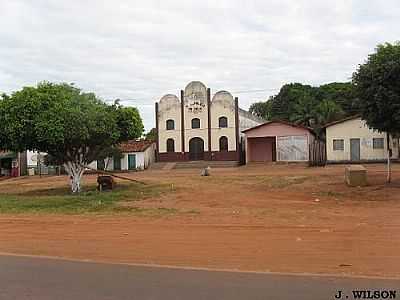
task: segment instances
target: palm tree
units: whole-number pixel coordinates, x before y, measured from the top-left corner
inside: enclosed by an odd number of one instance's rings
[[[324,125],[331,122],[339,119],[343,117],[344,113],[340,106],[338,104],[331,100],[324,100],[318,105],[317,109],[318,123]]]
[[[316,122],[314,126],[314,129],[319,139],[324,139],[323,129],[325,125],[341,118],[344,116],[344,112],[338,104],[331,100],[322,100],[316,108],[316,115],[315,113],[316,119],[315,117]]]
[[[315,124],[316,110],[316,99],[309,94],[306,94],[293,106],[294,110],[290,118],[290,121],[295,123],[298,124],[306,126],[311,127]]]

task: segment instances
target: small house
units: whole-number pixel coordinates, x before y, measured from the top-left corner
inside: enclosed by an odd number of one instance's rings
[[[121,157],[106,158],[106,159],[95,162],[90,165],[91,168],[97,168],[98,170],[117,171],[143,170],[148,168],[155,160],[155,155],[156,145],[154,141],[148,140],[130,140],[119,145],[122,154]]]
[[[387,140],[387,134],[384,132],[379,132],[368,127],[365,121],[359,116],[353,116],[330,123],[325,126],[326,134],[326,145],[327,163],[364,162],[378,162],[387,159],[387,149],[388,145]],[[392,158],[399,158],[399,142],[397,138],[389,137],[389,144],[392,151]]]
[[[309,158],[309,145],[314,141],[315,137],[313,130],[307,127],[283,121],[269,121],[259,125],[242,131],[245,136],[246,162],[273,162],[277,161],[286,162],[308,162]]]

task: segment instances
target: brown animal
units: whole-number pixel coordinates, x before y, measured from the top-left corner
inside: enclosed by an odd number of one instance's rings
[[[97,181],[98,184],[97,189],[100,191],[106,190],[110,190],[114,189],[116,184],[113,178],[114,177],[112,177],[108,175],[101,175],[103,176],[98,176]]]

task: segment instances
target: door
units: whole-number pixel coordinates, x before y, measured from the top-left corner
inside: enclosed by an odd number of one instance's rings
[[[351,158],[350,156],[351,161],[360,161],[360,139],[356,138],[357,139],[350,139],[350,152]]]
[[[267,162],[276,161],[275,141],[275,137],[259,137],[255,138],[247,138],[248,146],[248,158],[250,162]]]
[[[121,159],[118,157],[114,157],[113,162],[114,170],[121,170]]]
[[[204,158],[204,142],[201,138],[195,137],[196,138],[192,138],[189,142],[189,159],[192,160],[203,160]]]
[[[309,150],[307,142],[307,136],[284,136],[280,137],[277,137],[277,143],[278,161],[307,161],[308,159]]]
[[[271,144],[272,150],[272,161],[275,162],[277,161],[276,156],[277,156],[276,153],[276,138],[271,138],[272,146]]]
[[[97,170],[104,170],[105,168],[105,163],[104,159],[100,160],[97,160]]]
[[[136,168],[136,155],[134,154],[128,154],[128,169],[131,170],[135,170]]]

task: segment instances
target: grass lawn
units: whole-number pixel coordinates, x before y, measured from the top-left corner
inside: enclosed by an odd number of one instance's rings
[[[172,192],[173,190],[170,185],[163,184],[155,185],[149,184],[145,185],[141,184],[130,183],[128,184],[120,184],[112,191],[107,191],[101,192],[97,191],[95,185],[86,186],[83,192],[78,195],[71,194],[69,188],[57,188],[32,191],[28,193],[14,193],[0,194],[0,213],[54,213],[71,214],[94,213],[132,213],[146,215],[160,215],[175,213],[176,209],[156,208],[141,208],[130,205],[130,202],[139,201],[149,198],[159,196],[161,193]]]

